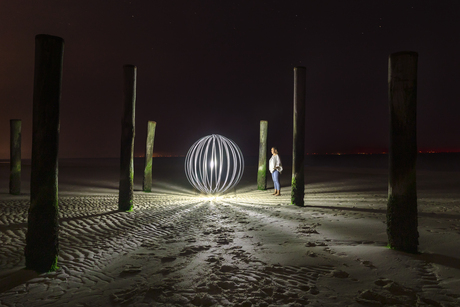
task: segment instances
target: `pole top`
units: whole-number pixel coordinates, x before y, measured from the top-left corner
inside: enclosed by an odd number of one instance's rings
[[[397,57],[406,55],[411,56],[418,57],[418,53],[414,51],[399,51],[401,52],[397,52],[390,54],[390,58],[393,57]]]
[[[60,41],[64,42],[64,39],[60,37],[46,34],[39,34],[35,36],[36,41],[37,40],[48,39],[53,40]]]

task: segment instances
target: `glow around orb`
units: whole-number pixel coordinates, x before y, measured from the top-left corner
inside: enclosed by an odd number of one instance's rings
[[[195,142],[189,150],[185,160],[185,172],[190,184],[200,191],[209,194],[223,193],[237,185],[243,175],[244,169],[244,161],[242,153],[238,146],[231,140],[221,135],[214,134],[204,137]]]

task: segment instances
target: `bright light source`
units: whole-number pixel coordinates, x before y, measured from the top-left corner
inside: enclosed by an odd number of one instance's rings
[[[236,186],[242,177],[244,170],[244,161],[242,153],[238,146],[231,140],[218,134],[213,134],[202,138],[193,144],[187,154],[185,162],[185,172],[190,184],[200,191],[209,194],[222,193]]]

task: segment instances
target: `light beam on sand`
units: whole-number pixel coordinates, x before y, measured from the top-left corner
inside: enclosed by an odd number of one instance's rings
[[[200,191],[207,194],[214,194],[223,193],[237,185],[243,175],[244,169],[244,161],[242,153],[238,146],[231,140],[221,135],[214,134],[204,137],[195,142],[189,150],[185,160],[185,172],[190,184]]]

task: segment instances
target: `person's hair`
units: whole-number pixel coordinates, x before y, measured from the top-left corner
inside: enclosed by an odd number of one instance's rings
[[[278,149],[276,147],[272,147],[272,148],[277,155],[278,153]]]

